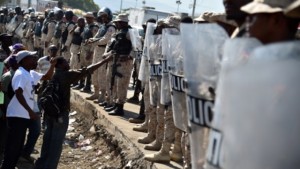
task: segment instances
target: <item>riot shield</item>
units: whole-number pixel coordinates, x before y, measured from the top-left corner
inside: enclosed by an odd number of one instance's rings
[[[161,35],[152,35],[147,42],[148,48],[149,68],[150,66],[149,72],[150,70],[150,81],[149,85],[150,97],[150,104],[154,106],[158,105],[160,102],[161,84],[162,70],[162,66],[160,61],[161,55],[160,50],[161,52]]]
[[[147,46],[148,37],[153,34],[155,28],[155,24],[153,23],[148,23],[147,25],[147,29],[146,31],[144,43],[141,62],[140,66],[138,79],[142,81],[144,83],[148,83],[149,77],[149,68],[148,55],[147,57],[148,51],[148,44]]]
[[[15,33],[20,39],[23,38],[25,28],[24,30],[24,27],[26,23],[27,22],[21,22],[23,23],[19,24],[20,25],[16,28]]]
[[[167,53],[169,53],[169,44],[172,44],[169,42],[168,35],[172,34],[176,34],[179,35],[179,31],[177,29],[173,28],[164,28],[162,32],[162,57],[160,60],[162,66],[162,70],[161,87],[161,104],[166,105],[171,105],[171,92],[169,78],[169,71],[167,61]]]
[[[299,133],[300,127],[299,100],[300,92],[299,88],[300,78],[300,60],[299,56],[300,50],[299,46],[300,42],[289,42],[260,47],[254,50],[246,64],[239,65],[232,69],[226,71],[222,85],[219,86],[221,94],[225,99],[221,100],[220,109],[223,119],[222,126],[224,134],[221,145],[221,168],[228,169],[255,169],[270,168],[274,169],[291,168],[300,168],[299,158],[300,154],[300,137]]]
[[[5,25],[7,31],[9,32],[7,33],[11,33],[16,29],[17,25],[18,27],[16,19],[17,16],[16,16],[11,19],[11,20],[7,25],[6,23],[6,27]]]
[[[136,28],[131,28],[133,29],[129,29],[129,32],[132,45],[135,59],[141,61],[142,51],[142,44],[141,37],[139,35],[138,29]]]
[[[172,101],[173,115],[174,121],[174,125],[181,130],[187,132],[188,125],[187,124],[188,120],[187,115],[186,103],[186,99],[184,91],[183,65],[183,56],[181,40],[179,35],[170,35],[166,38],[170,39],[168,44],[169,48],[167,55],[168,59],[169,74],[169,78],[171,87],[172,95],[171,94]]]
[[[131,41],[134,51],[140,51],[142,50],[142,46],[141,35],[140,37],[139,32],[137,28],[131,28],[133,29],[129,29],[129,32]]]
[[[197,25],[185,24],[181,24],[181,37],[183,46],[184,64],[183,63],[184,71],[184,75],[186,82],[186,100],[189,119],[189,126],[191,130],[190,136],[191,142],[191,147],[192,167],[196,169],[202,169],[204,164],[206,152],[208,144],[208,131],[211,126],[211,121],[213,117],[213,111],[216,84],[217,82],[220,69],[220,64],[222,55],[222,51],[225,40],[229,38],[225,30],[216,24],[203,24]]]
[[[225,90],[227,93],[227,89],[223,87],[223,83],[224,79],[227,79],[227,72],[236,67],[242,65],[247,64],[250,57],[250,53],[256,48],[263,44],[256,39],[252,38],[236,38],[234,39],[227,40],[224,46],[224,52],[222,62],[221,70],[219,79],[215,105],[214,110],[214,115],[213,120],[211,126],[208,148],[207,153],[207,161],[206,168],[211,169],[220,168],[221,160],[223,159],[221,154],[221,148],[222,144],[221,143],[224,132],[222,126],[224,117],[222,111],[222,103],[226,102],[228,96],[224,94]]]

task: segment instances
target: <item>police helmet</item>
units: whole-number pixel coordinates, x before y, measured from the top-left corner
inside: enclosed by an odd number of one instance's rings
[[[21,7],[17,6],[15,7],[15,11],[17,14],[21,13],[22,10]]]
[[[98,12],[98,17],[99,17],[103,14],[107,14],[110,21],[111,19],[112,21],[113,15],[111,11],[108,7],[105,7],[101,8]]]
[[[29,6],[28,11],[29,15],[31,12],[35,12],[34,8],[30,7]]]
[[[74,15],[73,11],[69,10],[65,12],[65,17],[68,18],[72,18]]]
[[[60,10],[55,10],[54,15],[58,18],[63,18],[64,14],[64,12],[63,11],[59,9]]]
[[[54,11],[50,11],[48,14],[48,18],[52,18],[56,15],[54,15]]]

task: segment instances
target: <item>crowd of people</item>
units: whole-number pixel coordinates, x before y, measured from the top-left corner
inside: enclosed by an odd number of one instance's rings
[[[53,169],[57,168],[62,150],[62,145],[68,128],[70,105],[70,88],[91,94],[86,98],[101,106],[111,116],[124,116],[124,104],[128,102],[140,104],[139,116],[129,119],[129,123],[139,123],[133,130],[139,132],[147,132],[146,136],[138,139],[138,143],[145,144],[144,149],[158,152],[145,155],[144,159],[152,162],[167,163],[171,161],[182,162],[184,168],[229,169],[294,168],[300,166],[297,158],[300,151],[297,144],[299,128],[297,106],[299,102],[297,97],[300,93],[295,87],[298,78],[300,45],[299,38],[300,0],[224,0],[225,13],[205,12],[196,18],[182,17],[175,14],[163,19],[149,19],[143,24],[144,36],[139,35],[139,30],[130,26],[128,16],[122,13],[114,17],[111,10],[105,6],[97,12],[87,12],[81,17],[75,16],[73,12],[57,8],[38,13],[31,8],[24,11],[18,6],[13,11],[2,7],[0,19],[0,39],[3,51],[1,58],[5,66],[1,81],[1,89],[4,94],[4,102],[1,106],[0,151],[1,169],[14,169],[20,157],[34,163],[30,155],[35,151],[34,147],[42,128],[44,133],[40,156],[35,162],[35,169]],[[55,116],[47,112],[40,102],[45,93],[45,89],[55,82],[58,86],[59,114]],[[134,95],[126,100],[127,90],[131,77],[134,77]]]

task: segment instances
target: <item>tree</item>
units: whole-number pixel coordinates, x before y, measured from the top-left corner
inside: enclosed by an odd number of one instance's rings
[[[92,0],[61,0],[61,2],[63,2],[65,6],[68,6],[73,8],[80,9],[84,11],[97,11],[99,10],[99,6]]]

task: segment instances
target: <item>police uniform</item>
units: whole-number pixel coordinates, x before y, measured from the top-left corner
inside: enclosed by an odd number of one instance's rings
[[[41,44],[42,28],[42,24],[39,20],[35,22],[34,31],[34,45],[33,45],[35,49],[36,50],[40,50],[41,48]],[[38,19],[41,17],[43,16],[38,16]]]
[[[62,35],[66,28],[66,24],[65,22],[61,20],[62,21],[57,21],[57,24],[55,26],[54,36],[53,37],[51,41],[52,41],[52,44],[58,47],[58,52],[60,52],[61,48],[61,41]]]
[[[102,60],[103,59],[102,55],[104,54],[106,47],[106,46],[110,41],[112,36],[116,31],[116,29],[112,22],[100,26],[100,28],[95,36],[95,38],[92,38],[91,41],[96,40],[98,40],[96,42],[92,43],[94,50],[93,59],[92,64],[96,63]],[[92,83],[94,86],[94,91],[95,91],[93,95],[87,98],[91,100],[98,99],[99,102],[103,102],[105,100],[106,88],[106,66],[102,66],[94,72],[93,71],[92,78]],[[99,91],[101,92],[99,96]]]
[[[73,69],[80,69],[81,65],[79,56],[78,55],[79,51],[80,53],[81,44],[83,40],[83,35],[84,27],[80,28],[81,27],[77,27],[74,31],[72,37],[73,35],[73,37],[70,49],[71,54],[70,63],[70,68]]]
[[[75,27],[75,23],[72,21],[70,21],[66,23],[66,27],[62,34],[61,40],[62,44],[62,46],[66,48],[66,50],[62,52],[63,57],[67,60],[69,61],[71,57],[71,53],[70,48],[72,42],[73,34],[71,32],[74,28]]]
[[[24,44],[26,45],[28,50],[31,51],[35,50],[34,49],[33,40],[34,42],[33,38],[33,34],[35,23],[35,21],[33,20],[35,16],[34,13],[30,13],[30,19],[27,23],[27,30],[25,34],[25,40],[26,40]]]
[[[115,36],[115,40],[110,46],[110,48],[114,58],[113,61],[112,71],[112,75],[114,75],[114,71],[120,73],[121,77],[116,74],[115,75],[113,79],[114,81],[115,91],[116,97],[115,104],[112,108],[113,111],[112,111],[107,114],[112,115],[121,115],[121,117],[124,113],[123,107],[126,100],[127,92],[127,87],[129,84],[131,75],[132,63],[132,59],[131,54],[132,46],[129,33],[130,26],[128,25],[128,26],[121,29],[117,32]],[[128,16],[125,14],[119,14],[114,22],[126,22],[128,23]]]
[[[55,30],[56,25],[56,21],[52,20],[48,21],[47,21],[44,26],[44,29],[42,29],[43,35],[42,33],[42,40],[44,40],[44,54],[45,56],[49,55],[49,53],[47,49],[50,44],[52,38],[53,38]],[[45,38],[43,38],[44,35]]]

